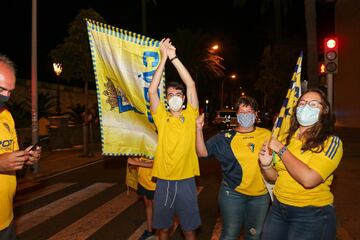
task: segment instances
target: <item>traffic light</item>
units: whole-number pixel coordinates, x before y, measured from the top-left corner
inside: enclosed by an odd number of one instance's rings
[[[325,38],[324,43],[324,57],[325,69],[326,73],[336,73],[338,70],[338,39],[335,37],[331,37],[333,38]]]
[[[326,73],[325,63],[324,65],[324,63],[320,63],[319,66],[319,75],[322,75]]]

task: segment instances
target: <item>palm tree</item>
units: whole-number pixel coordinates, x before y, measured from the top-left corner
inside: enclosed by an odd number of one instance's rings
[[[204,34],[200,31],[195,31],[188,29],[178,29],[171,37],[172,41],[177,49],[177,53],[189,71],[197,86],[203,86],[197,88],[200,102],[204,102],[204,99],[208,93],[215,98],[216,94],[216,86],[218,85],[218,81],[223,77],[225,68],[222,63],[223,58],[209,51],[209,39],[213,38],[207,34]],[[178,77],[174,68],[167,69],[166,79],[174,79]],[[209,93],[210,89],[214,92]]]

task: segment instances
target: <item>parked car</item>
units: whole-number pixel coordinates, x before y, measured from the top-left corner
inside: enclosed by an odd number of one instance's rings
[[[235,110],[227,109],[223,109],[225,110],[220,110],[216,112],[216,115],[214,120],[212,121],[213,125],[214,125],[221,129],[231,128],[236,126],[237,124],[237,119],[236,112]]]

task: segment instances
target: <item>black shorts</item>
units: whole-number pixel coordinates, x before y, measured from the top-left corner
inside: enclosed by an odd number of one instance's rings
[[[150,200],[153,200],[154,198],[154,194],[155,190],[149,190],[145,188],[140,184],[139,183],[137,189],[137,193],[139,196],[143,196]]]

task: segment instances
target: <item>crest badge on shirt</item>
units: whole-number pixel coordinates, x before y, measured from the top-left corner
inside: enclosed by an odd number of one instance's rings
[[[253,143],[249,143],[248,146],[251,151],[254,152],[255,144]]]

